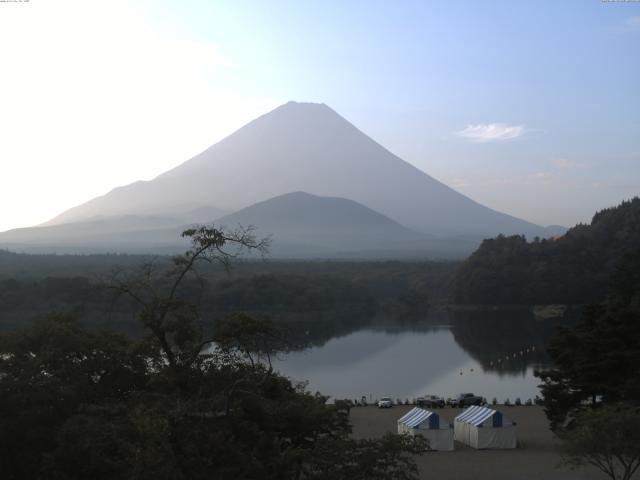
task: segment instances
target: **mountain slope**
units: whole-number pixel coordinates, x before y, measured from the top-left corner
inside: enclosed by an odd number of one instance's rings
[[[185,246],[186,242],[178,242],[182,230],[178,226],[185,223],[177,218],[133,215],[110,217],[93,217],[87,220],[61,224],[15,229],[0,233],[0,247],[19,252],[32,253],[126,253],[166,253],[175,252],[178,244]]]
[[[218,219],[215,223],[232,229],[239,225],[256,227],[256,236],[271,236],[270,258],[332,258],[369,259],[374,258],[458,258],[468,255],[477,244],[478,239],[442,239],[413,231],[357,202],[343,198],[321,197],[302,192],[293,192],[260,202]],[[183,251],[188,243],[179,234],[193,223],[180,222],[176,217],[131,216],[93,217],[89,220],[8,231],[0,234],[0,248],[33,253],[96,253],[107,252],[130,253],[174,253]]]
[[[252,225],[256,227],[258,236],[271,235],[272,241],[271,253],[275,256],[296,257],[331,256],[370,256],[374,254],[382,256],[405,256],[412,253],[420,252],[425,255],[428,237],[411,230],[384,216],[354,201],[342,198],[314,196],[304,192],[292,192],[252,205],[235,213],[219,219],[218,224],[232,228],[238,224],[245,226]]]
[[[317,195],[347,198],[358,202],[408,227],[427,233],[442,235],[488,235],[517,233],[546,236],[548,232],[541,227],[483,206],[448,187],[397,157],[367,136],[324,104],[311,104],[290,102],[258,118],[190,160],[150,181],[138,182],[119,188],[63,213],[48,223],[55,224],[86,219],[96,215],[161,214],[175,209],[176,205],[214,205],[228,211],[235,211],[260,201],[293,191],[305,191]]]
[[[15,229],[0,233],[0,247],[22,252],[39,253],[103,253],[107,252],[130,253],[174,253],[177,248],[183,249],[186,243],[179,237],[185,226],[197,223],[210,223],[227,213],[212,206],[204,206],[172,215],[145,215],[95,216],[74,222]]]

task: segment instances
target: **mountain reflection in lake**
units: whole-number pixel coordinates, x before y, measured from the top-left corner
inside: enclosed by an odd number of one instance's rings
[[[490,401],[495,397],[501,402],[508,398],[513,402],[518,396],[524,401],[539,394],[538,381],[532,373],[547,362],[544,347],[557,322],[536,320],[528,313],[506,312],[454,313],[438,324],[431,319],[410,324],[382,327],[369,325],[352,332],[331,338],[321,345],[315,340],[309,349],[280,356],[275,366],[280,372],[294,380],[309,381],[308,389],[338,398],[360,399],[363,394],[372,399],[388,396],[393,398],[410,399],[427,393],[448,397],[463,392],[472,392],[485,397]],[[307,334],[313,337],[313,332],[308,330]]]

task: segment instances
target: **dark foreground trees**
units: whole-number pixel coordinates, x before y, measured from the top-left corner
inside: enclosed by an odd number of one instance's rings
[[[247,331],[235,344],[225,332],[226,345],[202,355],[203,359],[176,372],[152,344],[134,343],[120,335],[86,332],[73,317],[55,316],[28,329],[3,336],[0,343],[3,353],[0,368],[0,465],[3,479],[55,478],[64,479],[162,479],[345,478],[413,478],[416,471],[409,453],[424,450],[425,444],[396,437],[370,441],[358,441],[349,439],[348,406],[344,404],[327,405],[323,396],[310,394],[260,363],[248,362],[248,355],[260,356],[249,345],[260,345],[260,341],[249,341]]]
[[[551,341],[548,348],[554,367],[538,374],[543,381],[542,389],[545,399],[546,411],[554,429],[564,426],[579,410],[603,403],[613,403],[624,402],[640,406],[640,248],[621,258],[611,278],[609,293],[605,302],[587,307],[581,320],[575,326],[561,328]]]
[[[630,480],[640,466],[640,410],[626,405],[607,405],[600,408],[581,412],[576,416],[574,428],[568,429],[562,429],[559,434],[563,441],[563,460],[566,465],[577,468],[587,464],[599,469],[613,480]]]
[[[347,404],[326,405],[326,398],[309,392],[273,371],[268,360],[287,340],[272,324],[240,315],[209,328],[192,304],[181,296],[182,283],[197,280],[195,266],[202,261],[229,262],[234,254],[228,248],[262,248],[264,244],[254,239],[250,231],[227,232],[204,228],[186,232],[193,240],[192,250],[175,259],[171,270],[158,270],[149,263],[137,277],[118,278],[113,287],[137,304],[140,320],[149,336],[135,341],[117,334],[84,330],[75,318],[61,315],[51,317],[27,329],[0,336],[0,469],[3,479],[269,479],[351,479],[414,478],[417,470],[410,455],[427,447],[422,441],[388,436],[380,440],[351,440]]]
[[[95,334],[84,331],[73,318],[56,315],[34,327],[0,337],[0,450],[0,470],[3,478],[18,479],[38,478],[46,456],[54,451],[58,443],[57,434],[69,418],[91,405],[126,404],[136,390],[143,388],[149,382],[149,367],[144,349],[115,334],[107,333]]]
[[[546,412],[553,430],[563,439],[567,464],[578,466],[586,463],[597,467],[614,480],[630,478],[640,465],[640,355],[640,249],[636,248],[622,257],[611,278],[609,292],[605,302],[587,308],[580,322],[573,327],[561,329],[551,342],[548,350],[555,367],[537,374],[541,379]]]

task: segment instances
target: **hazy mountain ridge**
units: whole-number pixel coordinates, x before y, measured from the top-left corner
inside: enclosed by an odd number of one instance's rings
[[[216,220],[215,224],[231,228],[250,225],[256,227],[256,236],[271,236],[270,256],[276,258],[304,259],[317,258],[434,258],[460,258],[470,253],[481,239],[475,238],[442,239],[414,231],[365,206],[351,200],[333,197],[321,197],[302,192],[293,192],[263,201]],[[194,223],[180,223],[176,217],[129,216],[116,217],[97,217],[84,221],[14,230],[0,234],[0,246],[19,251],[35,253],[97,253],[102,252],[125,253],[176,253],[184,250],[188,242],[179,235]]]
[[[64,212],[39,228],[18,229],[0,234],[0,246],[20,251],[51,252],[155,252],[169,253],[185,245],[178,237],[183,228],[194,223],[209,223],[230,212],[223,221],[257,225],[260,234],[277,233],[273,252],[276,256],[293,257],[361,256],[402,257],[410,256],[461,257],[471,252],[484,237],[500,233],[547,237],[564,231],[554,227],[544,228],[485,207],[446,186],[391,153],[325,105],[290,102],[258,118],[190,160],[150,181],[140,181],[117,189]],[[307,209],[295,210],[296,201],[306,204]],[[342,221],[337,210],[328,215],[332,208],[345,211]],[[286,195],[299,195],[296,200]]]
[[[20,252],[35,253],[161,253],[166,254],[181,251],[188,243],[180,237],[181,232],[192,224],[211,223],[227,212],[207,205],[199,208],[172,215],[97,215],[84,220],[77,220],[59,224],[45,224],[40,226],[15,229],[0,233],[0,247]]]
[[[351,200],[334,197],[321,197],[302,192],[292,192],[253,205],[220,219],[217,223],[231,227],[239,224],[255,226],[259,235],[270,235],[272,239],[271,254],[278,257],[349,256],[407,256],[410,252],[426,254],[428,250],[427,242],[428,236],[411,230],[381,214]]]
[[[258,118],[190,160],[150,181],[127,185],[65,212],[53,219],[51,223],[64,223],[98,214],[119,215],[143,212],[164,214],[177,204],[213,205],[228,211],[235,211],[263,200],[294,191],[303,191],[318,195],[347,198],[363,204],[410,228],[426,233],[449,235],[453,234],[494,235],[500,233],[523,233],[529,235],[547,235],[544,228],[485,207],[444,185],[391,153],[325,105],[290,102]]]

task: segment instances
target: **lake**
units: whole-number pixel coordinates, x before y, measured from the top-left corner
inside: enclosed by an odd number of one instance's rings
[[[276,370],[296,381],[309,381],[308,389],[339,399],[359,399],[364,395],[370,401],[385,396],[405,400],[428,394],[452,397],[462,392],[474,392],[490,401],[495,397],[500,403],[509,398],[512,402],[518,397],[524,401],[540,394],[537,386],[540,382],[534,375],[534,370],[548,364],[545,346],[558,321],[538,320],[527,312],[453,313],[445,317],[429,318],[406,325],[367,325],[359,327],[353,331],[328,338],[305,350],[282,355],[275,363]],[[312,337],[314,332],[306,331]]]

